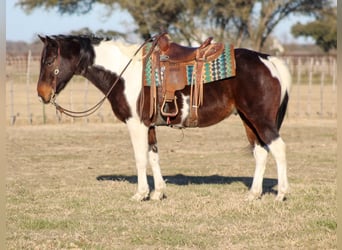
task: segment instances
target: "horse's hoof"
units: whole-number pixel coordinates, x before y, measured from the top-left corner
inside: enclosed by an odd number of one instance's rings
[[[132,195],[131,200],[136,201],[140,201],[138,202],[143,201],[149,200],[149,193],[145,193],[147,192],[143,193],[136,193],[133,197]]]
[[[278,202],[282,202],[286,200],[285,193],[278,193],[278,195],[277,195],[275,200]]]
[[[261,199],[261,195],[259,194],[254,193],[250,192],[249,192],[247,196],[246,201],[254,201],[260,199]]]
[[[151,200],[161,200],[166,198],[166,195],[162,192],[164,191],[154,191],[151,196]]]

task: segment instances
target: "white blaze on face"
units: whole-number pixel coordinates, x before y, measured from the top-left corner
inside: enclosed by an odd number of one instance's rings
[[[125,81],[125,85],[124,94],[129,105],[131,109],[133,117],[138,117],[136,109],[136,105],[138,97],[140,93],[142,85],[142,62],[141,51],[133,58],[134,53],[138,50],[138,45],[131,45],[116,41],[103,41],[98,45],[94,46],[95,54],[95,60],[94,64],[103,67],[107,70],[109,70],[119,75],[129,62],[132,58],[132,61],[122,76]]]

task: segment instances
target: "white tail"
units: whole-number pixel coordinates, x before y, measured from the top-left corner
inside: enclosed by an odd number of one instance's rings
[[[282,59],[272,56],[270,56],[266,59],[262,59],[264,58],[259,57],[262,62],[268,67],[273,77],[277,77],[279,80],[281,87],[281,104],[287,92],[289,96],[289,94],[290,90],[292,81],[290,72],[288,67],[286,63]]]

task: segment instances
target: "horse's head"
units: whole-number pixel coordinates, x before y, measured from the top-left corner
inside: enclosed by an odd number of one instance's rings
[[[66,85],[75,73],[77,73],[77,68],[79,67],[80,57],[80,43],[76,40],[67,40],[62,37],[55,36],[51,37],[43,37],[39,36],[44,45],[41,57],[40,73],[38,81],[37,88],[38,95],[44,103],[49,103]]]

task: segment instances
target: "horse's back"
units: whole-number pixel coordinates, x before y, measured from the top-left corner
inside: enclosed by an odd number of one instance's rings
[[[237,48],[234,50],[235,54],[236,66],[237,70],[246,70],[252,74],[253,74],[257,73],[254,71],[259,69],[258,68],[261,62],[260,58],[265,59],[267,59],[270,55],[251,50],[243,48]],[[246,73],[248,72],[244,72],[242,73]],[[257,67],[255,68],[252,67]],[[237,74],[239,73],[238,71]]]

